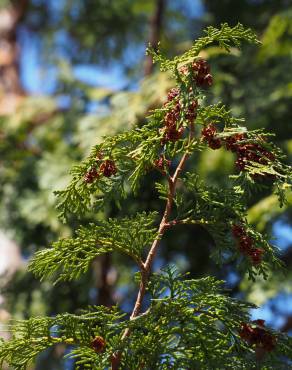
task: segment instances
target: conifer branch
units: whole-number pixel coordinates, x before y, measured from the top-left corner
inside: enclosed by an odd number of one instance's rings
[[[260,234],[249,225],[246,219],[248,192],[269,184],[274,186],[281,202],[284,201],[284,192],[291,182],[291,168],[281,163],[282,153],[267,140],[270,135],[261,130],[251,131],[239,125],[242,120],[233,117],[222,104],[203,106],[204,90],[212,85],[213,78],[208,62],[197,56],[202,48],[216,42],[227,51],[234,46],[239,47],[242,41],[257,42],[253,32],[238,25],[232,28],[223,23],[221,29],[207,28],[206,36],[198,40],[188,52],[169,61],[157,52],[153,57],[176,77],[177,87],[169,91],[164,106],[153,111],[145,125],[111,137],[106,137],[79,166],[75,166],[72,171],[73,178],[67,189],[57,193],[61,199],[60,208],[63,218],[69,213],[80,215],[111,200],[117,201],[126,196],[130,188],[136,193],[141,177],[150,171],[157,170],[168,182],[156,184],[160,199],[167,202],[158,227],[153,227],[158,214],[142,212],[135,216],[104,220],[81,227],[73,237],[57,241],[52,247],[37,253],[30,263],[30,269],[41,278],[59,274],[58,280],[76,279],[89,268],[91,261],[99,254],[118,251],[133,259],[140,269],[140,283],[136,301],[128,320],[117,308],[91,307],[80,315],[64,314],[53,317],[35,318],[14,323],[8,327],[12,332],[12,340],[5,342],[0,340],[0,366],[5,361],[16,370],[25,370],[39,352],[57,343],[73,346],[67,356],[73,358],[77,368],[106,369],[189,369],[199,368],[205,370],[216,368],[236,370],[259,367],[257,354],[261,354],[261,369],[285,369],[292,356],[290,339],[267,328],[262,320],[251,321],[248,312],[254,305],[233,299],[222,291],[222,282],[210,277],[195,280],[179,274],[175,266],[168,266],[158,273],[151,272],[161,241],[168,229],[180,224],[200,224],[216,242],[211,254],[217,263],[237,262],[237,270],[248,273],[251,280],[261,274],[265,279],[271,267],[280,267],[276,249],[268,242],[269,238]],[[208,148],[214,150],[228,150],[233,153],[238,174],[231,177],[236,181],[224,190],[204,184],[196,173],[181,174],[191,153]],[[150,296],[149,308],[141,313],[146,293]],[[176,157],[180,157],[178,165],[173,165]],[[194,120],[198,129],[194,134]]]
[[[142,256],[144,250],[155,238],[156,234],[156,230],[153,226],[154,222],[157,217],[157,212],[148,213],[137,213],[135,217],[119,219],[111,219],[101,222],[97,225],[93,224],[78,229],[74,238],[61,239],[54,243],[52,247],[37,252],[29,265],[29,269],[36,275],[42,279],[46,277],[54,276],[58,271],[59,275],[56,282],[63,280],[72,280],[77,278],[88,270],[92,261],[98,256],[105,253],[116,251],[123,253],[129,256],[141,267],[143,267]]]
[[[209,26],[205,31],[206,36],[199,38],[190,49],[181,56],[177,56],[172,60],[167,59],[157,50],[150,48],[147,50],[150,55],[152,55],[153,60],[160,63],[160,69],[163,71],[169,70],[173,72],[178,65],[182,65],[193,61],[197,57],[201,50],[214,43],[215,42],[223,49],[225,49],[228,53],[232,47],[240,48],[243,41],[251,43],[260,43],[257,38],[254,32],[250,29],[245,29],[242,24],[238,23],[235,27],[231,27],[226,23],[222,23],[220,28]]]
[[[172,207],[176,191],[176,187],[178,179],[180,174],[184,168],[186,162],[190,154],[186,151],[183,155],[173,175],[168,177],[168,195],[165,208],[158,230],[157,238],[154,241],[149,251],[146,259],[140,272],[141,278],[139,289],[134,307],[130,317],[130,321],[139,315],[145,294],[150,273],[154,259],[160,244],[160,242],[166,230],[170,227],[169,218],[172,211]],[[118,370],[122,354],[120,351],[119,353],[113,354],[112,363],[112,370]],[[188,143],[190,144],[193,138],[194,134],[194,125],[192,121],[189,126],[189,132]],[[122,340],[130,335],[130,330],[128,327],[122,335]]]

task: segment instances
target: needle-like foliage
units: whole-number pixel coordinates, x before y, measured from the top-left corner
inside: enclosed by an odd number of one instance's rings
[[[161,173],[161,181],[156,183],[157,196],[166,204],[163,214],[141,212],[131,217],[110,219],[89,224],[78,229],[73,237],[56,241],[51,247],[36,253],[29,265],[32,272],[42,279],[52,276],[56,281],[77,279],[90,268],[92,261],[101,254],[116,252],[122,253],[134,260],[139,270],[135,277],[139,287],[135,304],[131,312],[123,312],[117,307],[91,307],[77,315],[66,313],[54,317],[36,318],[12,323],[7,329],[13,333],[11,339],[0,344],[0,360],[17,370],[26,370],[40,351],[61,343],[69,347],[68,356],[74,359],[76,369],[111,370],[200,369],[289,369],[292,356],[291,339],[266,327],[263,320],[250,321],[249,311],[255,305],[231,298],[223,287],[224,282],[208,277],[195,280],[180,274],[174,265],[152,274],[154,260],[165,232],[179,224],[195,224],[205,228],[215,242],[210,254],[219,265],[236,261],[238,269],[254,280],[260,275],[267,279],[272,268],[283,268],[276,249],[270,244],[269,237],[258,233],[247,221],[247,205],[250,194],[263,186],[278,195],[281,205],[285,200],[285,191],[291,185],[291,168],[282,163],[283,155],[271,141],[271,134],[261,130],[249,131],[241,118],[233,117],[231,112],[222,104],[208,105],[205,92],[214,82],[210,67],[199,55],[203,48],[215,43],[228,52],[234,47],[239,47],[243,41],[258,43],[253,32],[239,24],[233,28],[224,23],[219,29],[208,27],[205,36],[196,41],[190,50],[170,61],[157,51],[149,50],[161,69],[172,73],[177,86],[170,90],[164,105],[151,112],[145,124],[111,137],[105,137],[104,141],[94,147],[88,157],[71,171],[72,179],[66,189],[57,192],[61,217],[65,220],[72,213],[78,215],[94,211],[113,201],[118,203],[132,191],[139,196],[139,187],[144,175],[155,170]],[[195,172],[185,170],[189,157],[196,161],[196,153],[207,150],[227,150],[234,154],[235,172],[230,174],[229,186],[220,189],[203,182]]]

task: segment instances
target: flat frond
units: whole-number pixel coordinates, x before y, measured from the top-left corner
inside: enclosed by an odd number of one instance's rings
[[[124,315],[115,307],[110,308],[99,306],[95,306],[79,315],[67,314],[61,314],[54,317],[31,318],[29,320],[15,321],[10,325],[13,333],[11,340],[0,343],[0,365],[7,363],[16,370],[25,370],[34,360],[37,355],[45,349],[58,344],[64,344],[73,347],[81,348],[85,358],[90,362],[98,364],[102,364],[102,356],[96,353],[92,347],[92,341],[95,336],[101,336],[106,341],[105,352],[111,353],[113,349],[110,345],[111,341],[107,341],[107,337],[114,336],[115,332],[119,333],[118,326],[121,319]],[[98,369],[98,367],[93,368]]]
[[[52,247],[37,252],[30,263],[29,268],[34,274],[42,278],[58,275],[57,281],[64,280],[71,280],[76,279],[88,270],[93,260],[99,255],[113,251],[117,251],[128,255],[140,264],[141,259],[144,249],[150,246],[156,235],[156,228],[152,227],[158,214],[154,212],[149,214],[141,213],[132,218],[112,219],[99,223],[98,225],[92,224],[87,227],[81,227],[76,233],[76,237],[72,238],[62,239],[52,244]]]
[[[211,26],[206,29],[206,36],[199,38],[189,50],[180,56],[175,57],[173,60],[169,60],[162,56],[160,52],[152,49],[148,49],[148,53],[152,55],[154,61],[159,63],[161,71],[170,71],[174,72],[177,67],[190,63],[197,57],[202,50],[212,44],[216,43],[222,48],[229,52],[231,47],[235,47],[240,48],[242,42],[259,43],[255,34],[251,29],[242,27],[244,26],[239,23],[235,27],[230,27],[227,23],[223,23],[219,29]]]

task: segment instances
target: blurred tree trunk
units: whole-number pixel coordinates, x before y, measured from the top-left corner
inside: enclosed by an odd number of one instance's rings
[[[21,84],[19,64],[19,46],[17,40],[17,30],[19,25],[25,14],[28,7],[28,0],[19,0],[11,3],[11,5],[6,7],[0,8],[0,115],[5,115],[13,113],[25,95]]]
[[[106,254],[96,258],[93,264],[93,272],[95,283],[97,290],[97,298],[95,304],[99,305],[103,305],[109,307],[114,304],[113,293],[113,288],[115,284],[117,276],[116,269],[112,265],[111,256],[110,254]]]
[[[156,0],[156,4],[154,13],[150,19],[149,28],[149,44],[155,49],[157,49],[160,36],[162,27],[163,19],[164,12],[166,4],[166,0]],[[145,60],[145,64],[144,75],[146,76],[150,75],[153,71],[154,65],[153,67],[152,57],[148,55]]]
[[[281,330],[282,332],[286,332],[287,333],[292,331],[292,315],[290,315],[286,317],[286,320],[284,324],[282,325]]]

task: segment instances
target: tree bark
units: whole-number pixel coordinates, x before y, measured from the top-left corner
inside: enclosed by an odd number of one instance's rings
[[[114,304],[113,295],[113,287],[117,277],[117,273],[112,265],[111,256],[109,253],[104,255],[100,256],[96,259],[94,267],[93,266],[94,272],[93,270],[96,280],[96,285],[98,294],[96,302],[97,305],[101,305],[109,307]]]
[[[17,30],[20,23],[25,15],[28,5],[28,0],[19,0],[12,3],[9,7],[1,8],[0,11],[0,115],[5,115],[13,113],[23,98],[25,94],[21,84],[19,62],[19,47],[17,39]]]
[[[149,44],[155,49],[157,49],[160,36],[162,27],[163,19],[164,12],[166,4],[166,0],[156,0],[156,4],[154,13],[150,19],[149,26]],[[144,75],[146,76],[150,75],[153,71],[154,66],[153,65],[152,57],[150,55],[146,56],[145,62]]]

